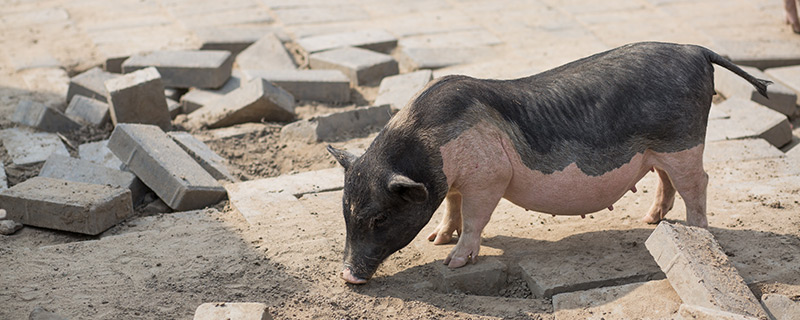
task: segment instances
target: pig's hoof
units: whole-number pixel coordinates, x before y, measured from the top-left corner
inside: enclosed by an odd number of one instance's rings
[[[429,241],[433,241],[433,244],[436,245],[447,244],[451,242],[453,238],[453,235],[451,231],[450,233],[444,232],[437,232],[435,231],[429,235],[428,238]]]
[[[662,219],[659,217],[654,216],[650,215],[646,215],[640,220],[648,224],[658,224]]]

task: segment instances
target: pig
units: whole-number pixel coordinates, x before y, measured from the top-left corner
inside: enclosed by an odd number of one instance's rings
[[[388,256],[409,244],[428,222],[442,202],[446,201],[445,215],[428,239],[439,245],[450,242],[455,231],[459,234],[457,243],[443,262],[453,269],[475,261],[479,253],[482,233],[501,197],[528,210],[557,215],[583,215],[611,207],[650,170],[657,172],[659,182],[654,203],[642,220],[648,223],[659,223],[672,207],[677,190],[685,200],[687,224],[706,228],[706,188],[708,180],[702,161],[708,116],[714,91],[712,63],[728,69],[752,84],[764,97],[770,81],[755,78],[712,51],[701,46],[646,42],[627,45],[590,56],[533,76],[512,80],[483,80],[460,75],[446,76],[431,82],[391,119],[361,157],[329,146],[328,150],[345,169],[342,206],[346,230],[342,279],[351,284],[365,284]]]

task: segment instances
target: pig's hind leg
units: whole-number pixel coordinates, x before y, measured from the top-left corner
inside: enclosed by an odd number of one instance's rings
[[[649,211],[642,219],[642,221],[651,224],[655,224],[661,221],[673,207],[676,191],[669,176],[666,171],[656,168],[656,171],[659,177],[659,184],[657,188],[656,197]]]
[[[436,245],[449,243],[452,239],[454,231],[461,235],[462,231],[462,215],[461,211],[462,205],[462,195],[457,190],[450,190],[446,196],[446,208],[445,215],[442,220],[433,232],[428,236],[428,240],[433,242]]]
[[[706,214],[706,195],[708,180],[708,176],[703,167],[703,155],[704,145],[701,144],[690,149],[672,153],[661,153],[656,156],[656,168],[664,170],[667,174],[669,179],[674,187],[684,200],[686,207],[686,220],[688,224],[692,226],[707,227],[708,224]]]

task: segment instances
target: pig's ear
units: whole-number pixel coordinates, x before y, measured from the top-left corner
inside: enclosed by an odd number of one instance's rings
[[[343,166],[345,170],[348,170],[352,164],[358,157],[349,152],[344,150],[334,148],[329,144],[326,149],[330,153],[334,156],[339,163]]]
[[[405,176],[395,173],[389,181],[388,186],[389,191],[399,195],[406,200],[413,203],[420,203],[426,201],[428,197],[428,192],[425,186],[421,183],[416,182]]]

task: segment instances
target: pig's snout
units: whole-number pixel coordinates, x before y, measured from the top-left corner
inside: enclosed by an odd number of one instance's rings
[[[347,283],[354,284],[364,284],[368,281],[366,279],[362,279],[354,275],[351,270],[350,267],[345,266],[343,269],[342,274],[342,279],[344,279]]]

